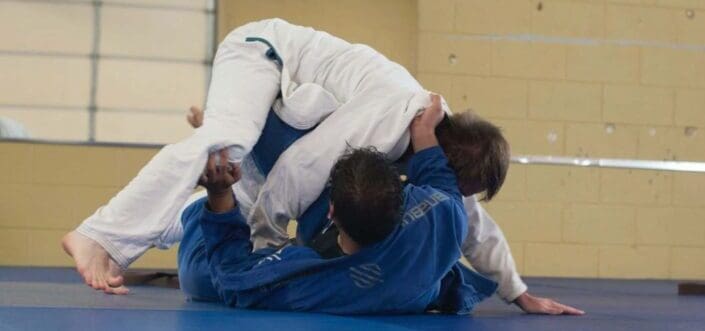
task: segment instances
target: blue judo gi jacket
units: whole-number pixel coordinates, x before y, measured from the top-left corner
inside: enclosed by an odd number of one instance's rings
[[[467,234],[467,219],[455,175],[440,147],[432,147],[416,153],[408,163],[408,184],[404,190],[404,214],[401,224],[383,241],[364,248],[356,254],[324,260],[314,249],[303,246],[288,246],[278,250],[265,249],[252,252],[250,229],[238,208],[219,214],[210,212],[205,206],[205,201],[193,204],[184,213],[184,218],[197,218],[200,223],[213,285],[223,301],[229,306],[247,308],[319,312],[335,314],[380,314],[419,313],[431,310],[461,314],[469,313],[478,302],[493,294],[497,286],[494,282],[472,271],[458,262],[461,255],[461,245]]]

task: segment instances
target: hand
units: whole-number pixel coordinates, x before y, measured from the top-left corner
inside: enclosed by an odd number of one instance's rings
[[[551,299],[533,296],[527,292],[525,292],[515,299],[514,303],[518,305],[522,310],[529,314],[567,315],[584,315],[585,312],[570,306],[564,305]]]
[[[424,111],[413,120],[410,127],[412,134],[415,132],[426,132],[424,133],[434,132],[437,125],[440,123],[444,116],[444,113],[442,109],[440,96],[437,94],[431,94],[431,105],[425,108]]]
[[[417,152],[438,145],[437,139],[435,135],[435,127],[442,121],[444,114],[441,105],[440,96],[436,94],[431,94],[432,104],[424,109],[423,113],[415,118],[410,125],[411,141],[414,151]]]
[[[208,195],[208,203],[211,210],[215,212],[225,212],[235,207],[235,201],[233,197],[232,185],[241,179],[241,173],[239,165],[228,163],[228,154],[226,149],[219,151],[220,161],[216,165],[215,153],[209,155],[205,170],[199,179],[198,184],[206,188]]]

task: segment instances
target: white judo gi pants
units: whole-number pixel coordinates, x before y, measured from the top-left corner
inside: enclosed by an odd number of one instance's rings
[[[428,95],[405,69],[366,46],[349,44],[325,33],[293,25],[277,18],[248,24],[233,31],[219,47],[215,58],[203,125],[189,138],[163,148],[124,189],[80,225],[77,231],[97,241],[121,267],[125,268],[151,247],[166,248],[179,241],[182,235],[180,214],[189,203],[205,193],[191,195],[209,153],[228,146],[231,162],[243,162],[243,179],[233,187],[241,206],[247,210],[255,247],[278,246],[287,241],[286,226],[289,220],[301,214],[318,196],[323,189],[330,169],[347,146],[374,146],[392,159],[399,158],[408,146],[408,125],[419,110],[429,103]],[[469,235],[463,246],[464,253],[475,269],[498,282],[500,297],[511,301],[527,289],[518,274],[506,241],[500,229],[474,198],[464,199],[469,221]],[[291,146],[279,159],[267,178],[262,178],[247,155],[258,139],[272,105],[281,119],[296,129],[316,128]]]

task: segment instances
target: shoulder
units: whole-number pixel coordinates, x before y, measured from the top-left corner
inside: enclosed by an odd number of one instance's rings
[[[415,220],[427,215],[432,209],[439,211],[445,214],[458,212],[463,210],[462,200],[457,199],[443,191],[436,189],[429,185],[423,185],[419,186],[409,185],[405,189],[405,210],[403,218],[405,224],[411,220]]]
[[[416,202],[417,203],[421,201],[435,201],[436,204],[441,204],[445,206],[463,206],[462,198],[459,198],[442,190],[436,188],[430,185],[416,185],[410,184],[406,186],[404,191],[405,195],[405,201],[412,204]]]

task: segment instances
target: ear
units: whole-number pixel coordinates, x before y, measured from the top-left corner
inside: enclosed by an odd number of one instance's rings
[[[334,206],[332,202],[329,202],[329,210],[327,216],[328,219],[331,220],[332,220],[334,212]]]

